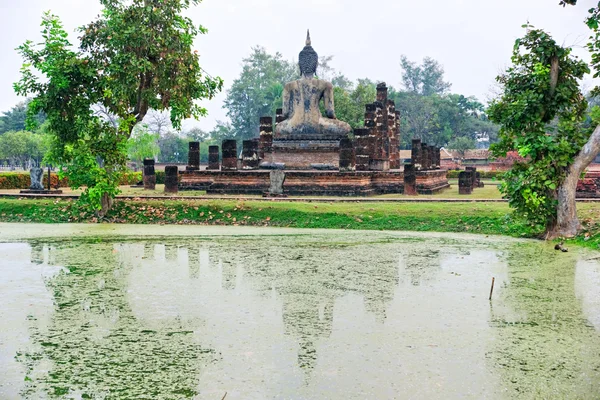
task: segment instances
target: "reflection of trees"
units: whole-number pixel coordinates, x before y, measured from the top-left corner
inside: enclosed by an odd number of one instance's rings
[[[505,386],[513,389],[508,395],[512,398],[589,398],[600,393],[600,334],[587,323],[574,290],[575,268],[578,256],[577,252],[555,253],[546,246],[528,244],[516,247],[507,256],[510,283],[503,291],[507,308],[492,309],[492,322],[500,339],[496,351],[489,353],[493,366],[500,369]]]
[[[69,393],[91,398],[189,398],[195,394],[201,365],[215,358],[212,351],[202,348],[184,326],[166,326],[160,329],[146,330],[135,318],[126,299],[126,275],[131,264],[119,262],[119,246],[100,243],[91,244],[76,243],[69,246],[57,244],[53,250],[56,263],[66,266],[70,273],[63,272],[48,281],[47,286],[54,293],[55,311],[48,329],[32,326],[31,337],[35,350],[22,354],[19,359],[25,363],[29,370],[25,395],[58,397]],[[34,247],[33,254],[39,259],[40,247]]]
[[[310,370],[317,364],[317,342],[322,338],[328,338],[332,330],[334,304],[336,299],[353,292],[363,296],[366,310],[373,313],[380,322],[384,321],[387,306],[393,299],[398,280],[398,246],[391,244],[377,244],[378,254],[373,254],[370,244],[326,244],[318,242],[298,242],[287,240],[268,239],[261,242],[262,247],[257,247],[255,241],[244,243],[237,241],[228,245],[214,245],[209,247],[211,263],[221,262],[223,266],[223,289],[231,289],[235,280],[235,266],[241,264],[245,267],[246,279],[255,290],[268,294],[273,287],[281,298],[285,332],[295,338],[299,345],[298,363],[300,368]],[[347,251],[351,245],[352,252]]]

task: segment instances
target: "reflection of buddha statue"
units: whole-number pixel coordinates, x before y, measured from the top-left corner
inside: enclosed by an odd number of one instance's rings
[[[336,119],[334,109],[334,93],[332,84],[315,78],[316,71],[318,64],[318,55],[311,46],[310,34],[307,34],[306,45],[299,55],[299,63],[301,79],[286,84],[283,93],[283,116],[285,120],[276,125],[276,134],[285,136],[297,134],[303,135],[318,134],[340,138],[346,137],[352,130],[349,124]],[[322,116],[319,106],[321,99],[323,99],[327,118]]]

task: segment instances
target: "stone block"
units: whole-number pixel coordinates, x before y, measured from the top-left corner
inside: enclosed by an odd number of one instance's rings
[[[144,162],[143,178],[144,190],[155,190],[156,183],[155,166],[155,159],[145,159]]]
[[[473,175],[471,171],[462,171],[459,175],[459,194],[462,195],[468,195],[472,194],[473,188],[472,180],[473,182],[472,175]]]
[[[415,169],[417,170],[421,170],[422,168],[422,146],[421,139],[413,139],[412,141],[411,160],[411,164],[414,165]]]
[[[207,170],[218,170],[220,169],[220,165],[219,146],[215,145],[211,145],[210,147],[209,145],[208,161],[208,165]]]
[[[36,167],[30,169],[30,190],[35,191],[41,191],[45,190],[44,186],[43,185],[43,176],[44,172],[42,168]]]
[[[258,156],[259,140],[243,140],[242,159],[242,170],[253,170],[258,169],[260,161]]]
[[[177,166],[165,166],[165,182],[164,193],[170,193],[174,194],[178,193],[179,173]]]
[[[230,140],[224,140],[222,143],[222,162],[221,169],[224,171],[235,171],[238,169],[238,165],[237,144],[236,140]]]
[[[340,171],[353,171],[355,168],[355,155],[354,148],[353,144],[351,140],[347,138],[340,140],[340,154],[339,167]]]
[[[404,194],[413,196],[418,195],[416,183],[416,169],[413,164],[409,164],[404,166]]]
[[[189,142],[188,164],[186,169],[192,171],[196,171],[200,169],[200,142]]]
[[[280,170],[274,170],[270,172],[269,178],[270,176],[270,180],[269,195],[283,195],[284,191],[284,187],[285,179],[286,175],[284,171]]]

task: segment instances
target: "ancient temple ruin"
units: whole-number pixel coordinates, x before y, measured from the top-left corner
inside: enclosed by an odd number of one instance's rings
[[[299,56],[300,79],[286,84],[283,93],[283,107],[277,110],[274,122],[271,116],[260,117],[260,137],[243,141],[241,150],[235,140],[226,140],[222,142],[220,164],[219,149],[212,146],[209,152],[209,166],[205,171],[197,168],[197,143],[190,143],[190,167],[182,174],[180,190],[205,190],[209,193],[258,194],[268,192],[270,185],[270,170],[283,170],[285,174],[284,192],[289,195],[336,195],[343,196],[394,193],[431,194],[449,187],[445,171],[440,168],[439,149],[413,141],[413,159],[406,169],[401,163],[399,147],[400,141],[400,114],[392,100],[388,99],[388,89],[385,83],[378,84],[376,99],[365,107],[364,127],[352,130],[350,125],[336,118],[332,83],[315,78],[319,55],[313,50],[309,34],[305,45]],[[325,111],[323,116],[320,109],[321,104]]]

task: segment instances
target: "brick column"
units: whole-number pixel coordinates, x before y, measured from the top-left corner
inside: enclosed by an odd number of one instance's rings
[[[207,170],[219,170],[220,168],[219,146],[213,145],[209,146],[208,159],[208,165]]]
[[[260,142],[258,152],[259,158],[268,162],[272,161],[273,128],[273,117],[260,117]]]
[[[354,129],[355,143],[355,171],[368,171],[370,158],[369,152],[370,136],[369,138],[370,129],[366,128],[362,128],[358,129]]]
[[[413,139],[412,142],[411,158],[411,162],[414,166],[416,171],[422,170],[422,146],[421,139]]]
[[[429,147],[426,143],[422,143],[421,146],[421,154],[422,166],[421,164],[422,170],[428,171],[431,167],[431,161],[429,157],[430,157]]]
[[[186,170],[191,171],[198,171],[200,168],[200,142],[189,142],[188,165]]]
[[[222,143],[222,165],[221,169],[224,171],[237,171],[237,144],[236,140],[224,140]]]
[[[145,190],[155,190],[156,183],[155,166],[155,159],[145,159],[144,162],[143,181]]]
[[[472,175],[471,171],[462,171],[459,175],[459,194],[462,195],[468,195],[472,194],[473,187],[472,184],[472,179],[471,175]]]
[[[390,169],[400,169],[399,145],[398,132],[398,126],[400,122],[398,117],[399,113],[395,109],[395,104],[392,100],[388,100],[388,121],[389,149],[389,153]]]
[[[347,138],[343,138],[340,142],[340,154],[339,167],[340,171],[351,171],[355,170],[355,155],[354,148],[353,144],[351,140]]]
[[[409,164],[404,166],[404,194],[413,196],[418,194],[416,184],[416,169],[413,164]]]
[[[254,139],[252,140],[243,140],[242,159],[242,170],[253,170],[258,169],[260,163],[258,154],[259,146],[259,140]]]
[[[283,110],[282,108],[278,108],[277,110],[276,108],[276,121],[275,119],[276,125],[283,121],[284,119],[283,114]]]
[[[177,166],[165,166],[165,182],[164,193],[171,193],[178,194],[179,172]]]
[[[429,146],[429,151],[430,169],[432,170],[436,169],[436,161],[435,150],[435,146],[431,145],[433,146]]]

